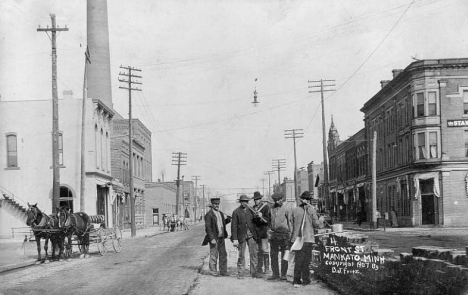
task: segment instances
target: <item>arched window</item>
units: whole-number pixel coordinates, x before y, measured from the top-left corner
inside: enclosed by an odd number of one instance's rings
[[[95,128],[95,154],[96,168],[99,168],[100,160],[100,147],[99,145],[100,141],[98,127],[96,123]]]
[[[105,166],[104,164],[105,171],[110,171],[109,166],[109,153],[110,149],[109,144],[109,136],[108,132],[106,132],[105,139],[105,156],[106,154],[105,161]]]
[[[104,160],[106,156],[105,149],[104,137],[102,128],[101,127],[100,134],[100,144],[99,149],[101,152],[101,162],[100,160],[101,169],[103,170],[105,169],[104,162],[105,164],[105,160]]]

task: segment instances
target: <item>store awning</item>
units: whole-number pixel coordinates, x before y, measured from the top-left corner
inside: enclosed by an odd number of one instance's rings
[[[421,193],[419,184],[419,180],[424,180],[433,179],[433,183],[434,183],[433,187],[433,191],[435,196],[440,197],[439,182],[439,172],[432,172],[430,173],[418,173],[413,176],[413,180],[415,189],[415,199],[417,199],[421,197]]]

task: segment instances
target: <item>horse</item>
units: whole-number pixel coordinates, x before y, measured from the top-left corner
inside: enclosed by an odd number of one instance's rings
[[[37,246],[38,256],[36,264],[45,263],[49,263],[48,248],[48,241],[51,240],[52,250],[52,259],[55,260],[55,251],[57,247],[59,248],[58,261],[60,261],[63,253],[63,244],[64,236],[58,215],[54,214],[50,216],[39,210],[36,204],[31,206],[28,202],[28,208],[26,212],[27,216],[26,224],[33,230]],[[41,258],[41,239],[45,240],[44,245],[45,257],[43,262]]]
[[[83,212],[71,213],[69,209],[65,208],[61,208],[59,211],[59,219],[63,222],[64,226],[65,237],[67,238],[67,253],[71,256],[72,251],[72,246],[71,241],[72,235],[75,235],[78,239],[81,252],[80,258],[89,258],[89,234],[91,227],[91,222],[89,216]]]

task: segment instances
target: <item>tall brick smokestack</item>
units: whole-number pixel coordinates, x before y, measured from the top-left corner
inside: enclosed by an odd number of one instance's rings
[[[88,97],[92,99],[98,99],[105,103],[109,107],[113,109],[111,82],[110,59],[108,23],[107,4],[107,0],[87,0],[87,41],[90,54],[91,62],[88,69],[88,77],[87,81],[88,85]]]

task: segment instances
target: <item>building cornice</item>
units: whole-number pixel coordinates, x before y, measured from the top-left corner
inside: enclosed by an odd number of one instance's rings
[[[445,69],[468,69],[468,58],[460,58],[458,59],[436,59],[415,61],[409,65],[399,74],[390,81],[378,92],[364,104],[364,106],[359,110],[364,113],[368,113],[375,105],[375,104],[380,102],[381,97],[385,96],[392,95],[396,92],[399,92],[403,89],[408,86],[408,81],[413,80],[410,78],[419,72],[431,71]],[[456,77],[455,75],[450,77]]]

